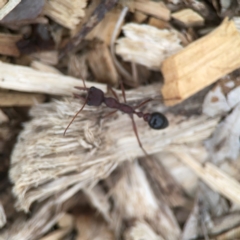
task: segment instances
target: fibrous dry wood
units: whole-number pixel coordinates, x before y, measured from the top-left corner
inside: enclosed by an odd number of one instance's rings
[[[122,57],[126,61],[134,62],[145,66],[158,71],[164,59],[177,52],[183,48],[180,44],[180,40],[176,31],[167,29],[161,30],[151,26],[143,24],[141,25],[133,23],[130,23],[123,26],[123,30],[126,37],[118,39],[116,47],[116,53]]]
[[[81,183],[83,188],[91,185],[95,185],[98,180],[105,178],[116,168],[118,164],[127,159],[133,159],[137,156],[143,156],[144,154],[139,146],[131,126],[129,117],[127,115],[119,114],[117,119],[112,118],[100,120],[102,115],[107,114],[105,107],[100,108],[86,107],[69,129],[65,137],[63,137],[64,130],[71,118],[79,109],[79,102],[72,99],[67,99],[63,101],[55,101],[48,104],[40,105],[32,110],[31,114],[34,119],[26,125],[24,130],[18,138],[21,139],[15,147],[12,157],[12,166],[10,172],[11,179],[14,183],[14,193],[18,198],[18,208],[28,211],[29,207],[33,202],[44,198],[65,189],[69,186]],[[218,122],[218,118],[210,118],[203,116],[198,116],[183,120],[183,118],[167,114],[171,127],[162,131],[156,131],[152,130],[140,119],[136,119],[138,130],[143,146],[149,154],[155,153],[163,150],[170,145],[200,141],[209,137]],[[161,110],[160,105],[153,110]],[[36,182],[39,187],[33,188]],[[138,97],[138,92],[136,92],[136,100]],[[22,169],[20,175],[19,168]],[[99,120],[101,124],[98,125]],[[43,163],[42,158],[45,159]]]
[[[44,14],[50,17],[57,22],[65,27],[70,29],[74,29],[81,20],[82,17],[84,17],[84,8],[85,8],[87,4],[87,0],[77,0],[73,1],[53,0],[48,0],[45,5],[44,10]]]

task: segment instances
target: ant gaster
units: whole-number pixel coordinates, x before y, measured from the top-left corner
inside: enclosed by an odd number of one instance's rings
[[[85,98],[77,94],[73,94],[77,98],[84,99],[84,103],[80,110],[79,110],[68,125],[64,132],[64,136],[67,130],[77,116],[83,109],[86,104],[90,106],[100,106],[103,102],[108,108],[117,109],[109,114],[115,113],[118,109],[124,113],[128,113],[132,121],[133,129],[137,139],[139,145],[142,149],[147,156],[147,154],[141,143],[137,130],[137,128],[133,116],[136,115],[141,118],[146,122],[148,122],[149,126],[153,129],[165,129],[168,125],[168,121],[166,117],[162,114],[158,112],[151,113],[144,113],[140,111],[136,111],[136,109],[142,106],[153,99],[149,99],[141,103],[135,107],[132,107],[126,104],[126,99],[124,90],[122,84],[122,92],[124,100],[124,103],[120,103],[117,95],[112,88],[108,87],[109,90],[111,91],[115,98],[111,97],[105,97],[104,92],[98,88],[94,87],[87,88],[84,80],[83,79],[84,87],[74,87],[80,90],[84,90],[88,92],[86,98]]]

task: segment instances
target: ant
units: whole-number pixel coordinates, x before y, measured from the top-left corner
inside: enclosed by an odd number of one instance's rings
[[[72,123],[80,112],[82,111],[86,104],[90,106],[100,106],[103,102],[108,108],[117,109],[107,115],[109,116],[119,110],[125,113],[129,114],[132,121],[133,129],[140,147],[146,155],[148,155],[143,147],[138,134],[136,125],[133,116],[136,115],[141,118],[146,122],[148,122],[149,126],[153,129],[157,130],[166,128],[168,125],[168,121],[166,117],[161,113],[157,112],[151,113],[153,114],[148,113],[144,113],[140,111],[136,111],[136,109],[142,106],[148,102],[154,99],[149,99],[141,103],[135,107],[130,107],[132,106],[127,105],[126,100],[124,89],[122,83],[121,84],[123,97],[124,99],[124,103],[120,103],[117,94],[109,85],[108,88],[111,91],[115,98],[111,97],[105,97],[104,92],[98,88],[94,87],[87,88],[84,79],[83,80],[84,87],[75,87],[76,89],[87,91],[87,96],[85,98],[77,94],[74,94],[75,97],[84,100],[83,106],[81,108],[75,115],[64,131],[64,136],[67,130]]]

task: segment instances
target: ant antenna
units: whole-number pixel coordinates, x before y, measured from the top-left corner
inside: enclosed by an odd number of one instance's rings
[[[87,96],[84,103],[81,108],[75,115],[72,119],[71,121],[66,128],[63,135],[65,136],[66,132],[72,123],[80,112],[82,111],[86,104],[88,97],[87,99],[88,95],[87,94]]]

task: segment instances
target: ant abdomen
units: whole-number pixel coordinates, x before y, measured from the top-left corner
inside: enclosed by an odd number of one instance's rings
[[[162,114],[158,112],[155,112],[151,114],[148,121],[149,126],[153,129],[159,130],[157,129],[163,129],[167,127],[168,127],[169,124],[167,118]]]

